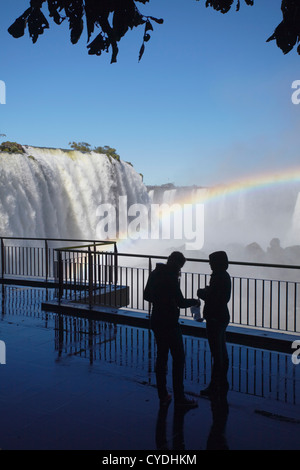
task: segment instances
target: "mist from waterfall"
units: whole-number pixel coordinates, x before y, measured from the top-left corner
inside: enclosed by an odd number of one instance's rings
[[[251,261],[264,261],[282,263],[300,263],[300,183],[291,182],[252,189],[244,189],[232,192],[230,187],[225,187],[215,195],[214,188],[182,187],[177,188],[166,186],[149,188],[149,193],[152,202],[163,204],[175,205],[181,201],[189,200],[197,204],[197,201],[202,201],[204,208],[204,243],[199,253],[185,252],[191,257],[199,256],[206,257],[211,251],[225,249],[233,259],[245,259]],[[184,244],[181,243],[181,247],[184,252]]]

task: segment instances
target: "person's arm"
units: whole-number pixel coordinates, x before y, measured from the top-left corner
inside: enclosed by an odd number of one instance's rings
[[[230,277],[224,276],[220,276],[212,275],[210,280],[210,284],[204,288],[197,290],[197,296],[205,301],[212,300],[217,303],[219,302],[223,303],[227,303],[229,301],[231,292]]]
[[[201,299],[205,301],[209,292],[209,286],[204,287],[206,288],[199,288],[197,291],[197,296]]]
[[[175,299],[176,303],[179,308],[186,308],[200,304],[198,299],[185,299],[181,291],[178,281],[176,279],[174,287]]]

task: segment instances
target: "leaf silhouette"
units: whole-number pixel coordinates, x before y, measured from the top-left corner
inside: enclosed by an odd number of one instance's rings
[[[26,25],[28,16],[29,16],[31,10],[30,8],[25,11],[23,15],[16,19],[14,23],[8,28],[8,32],[15,38],[19,38],[23,36],[25,32]]]
[[[140,61],[144,53],[145,49],[145,47],[144,43],[143,43],[140,49],[139,54],[139,61]]]
[[[118,43],[126,35],[130,29],[145,25],[142,45],[139,52],[139,62],[145,51],[145,43],[150,40],[149,31],[153,31],[152,21],[162,26],[164,19],[143,15],[136,5],[144,5],[151,0],[27,0],[30,6],[14,22],[7,30],[14,38],[22,37],[27,27],[31,38],[34,44],[39,37],[50,25],[41,10],[44,4],[48,5],[49,15],[58,26],[65,20],[69,22],[71,44],[76,44],[82,35],[85,22],[87,30],[87,48],[90,55],[99,55],[103,52],[111,52],[111,63],[117,62]],[[267,42],[274,40],[285,55],[292,50],[300,41],[300,0],[281,0],[282,21],[275,29],[272,35],[268,38]],[[238,12],[240,9],[242,0],[205,0],[205,6],[225,14],[235,5]],[[254,0],[243,0],[247,6],[254,6]],[[296,50],[300,55],[300,44]],[[93,37],[96,29],[101,30]],[[274,3],[269,0],[271,9]]]

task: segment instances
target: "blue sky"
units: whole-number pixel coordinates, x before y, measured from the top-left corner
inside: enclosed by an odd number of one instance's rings
[[[164,18],[164,25],[155,25],[141,62],[137,62],[144,28],[129,33],[120,44],[117,64],[110,64],[110,53],[100,57],[88,56],[85,31],[77,45],[70,44],[67,24],[58,27],[50,21],[50,29],[33,45],[27,33],[22,39],[13,39],[6,29],[28,6],[30,0],[15,0],[11,2],[2,1],[0,9],[1,21],[0,79],[6,82],[6,105],[0,105],[0,132],[6,134],[8,140],[30,145],[68,148],[69,141],[85,141],[93,146],[108,145],[115,148],[123,160],[132,162],[137,171],[143,173],[145,184],[210,185],[225,182],[266,171],[284,169],[299,165],[300,121],[300,105],[291,104],[292,82],[300,78],[300,56],[294,51],[284,57],[274,42],[265,43],[281,19],[280,0],[256,0],[254,7],[248,7],[242,1],[240,13],[233,10],[225,15],[205,7],[205,0],[151,0],[149,5],[140,5],[140,10],[146,14]]]

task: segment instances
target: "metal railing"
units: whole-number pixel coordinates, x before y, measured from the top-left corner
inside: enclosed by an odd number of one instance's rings
[[[130,310],[149,312],[150,304],[143,299],[143,293],[149,274],[157,262],[166,262],[165,256],[118,253],[116,242],[64,239],[29,239],[2,237],[1,242],[0,270],[2,282],[11,278],[16,279],[29,278],[33,281],[37,279],[47,281],[52,280],[58,287],[57,295],[59,300],[70,299],[91,305],[100,304],[125,307]],[[232,279],[232,292],[229,308],[232,324],[250,327],[297,333],[300,332],[300,285],[299,279],[300,266],[230,261],[229,272]],[[195,298],[197,289],[209,284],[210,272],[208,260],[188,258],[181,276],[180,284],[184,297]],[[191,318],[190,309],[180,311],[183,317]],[[106,248],[113,247],[113,251],[105,251],[104,244]],[[63,243],[69,245],[62,248]]]
[[[230,262],[228,270],[232,281],[232,292],[230,301],[228,305],[232,324],[250,327],[290,332],[300,332],[300,266],[241,262]],[[118,253],[119,263],[119,278],[126,279],[130,294],[130,303],[128,307],[135,310],[149,311],[149,304],[143,298],[143,292],[149,273],[153,269],[155,260],[165,262],[166,257],[144,256],[144,266],[128,268],[128,260],[125,267],[121,265],[120,257],[128,258],[128,254]],[[209,284],[210,272],[208,260],[187,258],[187,270],[181,273],[180,285],[185,298],[196,298],[197,288],[202,288]],[[190,309],[180,311],[183,317],[191,318]],[[250,275],[245,274],[248,270]]]
[[[103,241],[91,244],[59,248],[54,249],[54,263],[56,267],[58,290],[58,296],[59,302],[65,296],[72,297],[74,301],[79,301],[83,303],[87,303],[91,306],[95,304],[119,306],[118,299],[120,292],[118,285],[118,263],[116,242]],[[109,248],[113,245],[113,251],[102,251],[106,248]]]
[[[1,237],[0,238],[0,278],[3,280],[12,277],[16,279],[20,278],[45,280],[46,281],[54,281],[58,279],[57,267],[56,250],[62,246],[62,244],[67,244],[70,248],[75,242],[78,248],[86,246],[93,246],[97,244],[108,244],[116,246],[116,242],[98,241],[86,239],[68,239],[46,238]],[[65,245],[65,250],[68,248]]]
[[[229,305],[232,324],[250,327],[290,332],[300,332],[300,296],[299,267],[260,263],[231,262],[229,269],[232,281],[232,293]],[[165,262],[167,258],[163,256],[116,253],[111,254],[114,258],[113,270],[114,274],[109,282],[110,287],[108,304],[113,306],[117,305],[114,295],[117,291],[115,285],[127,287],[127,291],[125,296],[126,300],[122,305],[131,310],[143,312],[149,312],[150,306],[148,302],[144,300],[143,293],[149,274],[155,266],[154,262]],[[64,296],[69,299],[74,298],[88,299],[90,304],[99,304],[99,287],[104,276],[94,274],[102,270],[111,268],[112,262],[107,267],[107,260],[99,257],[108,255],[89,251],[89,257],[84,257],[82,270],[89,274],[85,280],[88,286],[88,294],[82,291],[82,282],[76,292],[73,279],[65,279],[64,288],[60,290],[60,300]],[[195,298],[198,287],[204,287],[209,283],[210,273],[208,266],[208,260],[187,258],[187,271],[182,272],[180,283],[183,295],[188,298]],[[190,308],[181,311],[182,317],[191,318]],[[249,276],[238,274],[242,272],[249,271]]]

